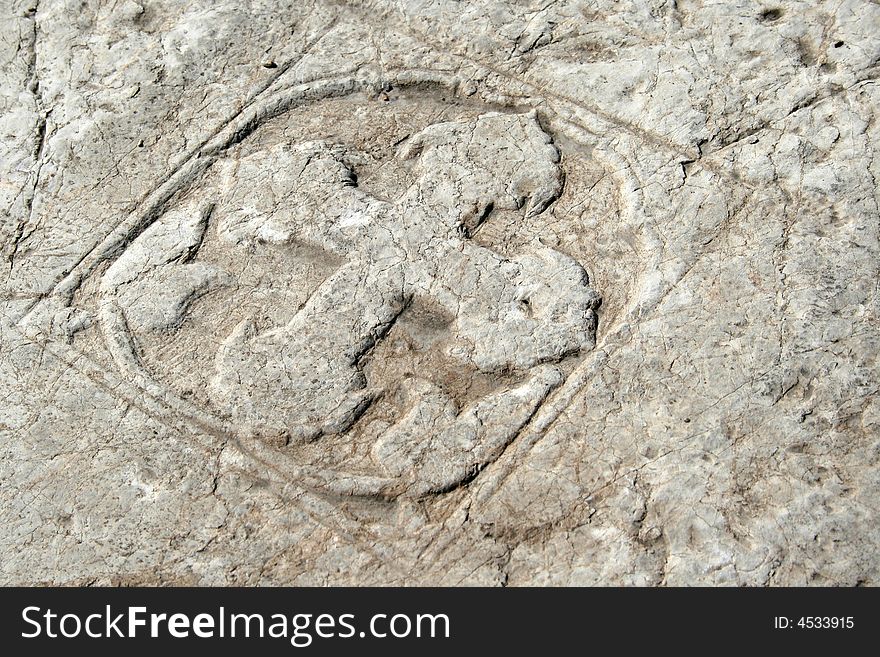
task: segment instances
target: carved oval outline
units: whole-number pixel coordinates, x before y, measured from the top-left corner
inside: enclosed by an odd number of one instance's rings
[[[401,88],[433,86],[460,98],[463,80],[454,73],[424,69],[402,69],[379,75],[374,73],[357,77],[344,75],[315,80],[258,95],[251,104],[224,124],[147,196],[137,209],[112,229],[56,286],[49,297],[69,305],[80,285],[104,263],[118,258],[129,244],[164,214],[169,204],[177,195],[198,183],[205,172],[230,149],[250,135],[267,121],[295,108],[324,100],[366,92],[376,93],[389,86]],[[382,490],[385,496],[393,498],[401,494],[401,483],[396,479],[358,475],[297,464],[285,455],[260,441],[243,438],[228,423],[184,399],[153,378],[138,361],[132,344],[114,339],[113,335],[124,335],[128,332],[104,330],[105,342],[118,368],[132,384],[186,424],[223,442],[234,445],[242,455],[264,467],[271,463],[275,471],[283,460],[283,473],[305,487],[343,495],[375,494],[367,491]],[[527,433],[518,451],[531,448],[607,358],[606,352],[593,350],[549,397],[521,433]],[[556,100],[533,96],[501,95],[497,93],[490,104],[522,109],[535,109],[559,131],[580,144],[591,141],[584,136],[599,132],[581,124],[580,117],[569,108],[555,108]],[[630,163],[622,152],[602,148],[597,159],[605,159],[619,186],[627,190],[631,205],[620,209],[632,218],[638,212],[638,185]],[[103,304],[99,311],[99,321],[104,328],[117,326],[126,320],[119,310]],[[502,464],[500,473],[503,478],[509,469]]]

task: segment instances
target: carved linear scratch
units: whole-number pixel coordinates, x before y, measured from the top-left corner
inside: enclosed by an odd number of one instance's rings
[[[334,28],[337,22],[335,17],[322,32],[313,39],[295,56],[279,65],[273,72],[243,104],[179,159],[178,163],[169,169],[142,198],[133,212],[111,229],[105,237],[73,263],[69,271],[53,289],[43,296],[71,296],[81,283],[94,269],[98,264],[116,253],[121,243],[132,241],[159,216],[167,201],[210,166],[212,159],[199,160],[200,156],[226,132],[231,125],[240,122],[241,117],[245,115],[301,60]],[[241,129],[230,138],[223,140],[225,149],[243,138]],[[18,320],[23,321],[34,309],[35,303]]]

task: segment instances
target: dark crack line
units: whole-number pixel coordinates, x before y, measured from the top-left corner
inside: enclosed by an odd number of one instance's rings
[[[46,134],[48,118],[51,114],[51,110],[44,113],[42,95],[38,72],[38,58],[39,24],[37,18],[39,10],[39,0],[26,16],[31,20],[32,28],[28,44],[29,50],[27,64],[26,88],[33,96],[38,118],[34,130],[34,147],[32,152],[33,166],[31,179],[29,183],[31,188],[27,194],[24,203],[26,219],[18,220],[10,254],[6,257],[10,266],[7,278],[7,283],[11,276],[21,243],[27,238],[25,234],[25,226],[33,224],[33,208],[39,184],[46,138]]]

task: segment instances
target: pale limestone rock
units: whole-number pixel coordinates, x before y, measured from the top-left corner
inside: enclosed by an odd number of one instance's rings
[[[454,2],[450,0],[266,3],[137,1],[90,3],[6,2],[0,44],[0,183],[3,301],[0,317],[0,506],[2,583],[289,584],[724,584],[729,585],[876,584],[880,575],[880,403],[878,397],[880,209],[877,184],[880,6],[871,2]]]

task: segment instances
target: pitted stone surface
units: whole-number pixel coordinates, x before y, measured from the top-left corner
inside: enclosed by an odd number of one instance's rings
[[[880,567],[877,370],[880,221],[877,120],[880,8],[873,2],[706,3],[702,2],[267,2],[259,10],[243,3],[130,1],[111,4],[44,1],[3,5],[0,167],[3,303],[0,324],[0,511],[2,583],[195,584],[728,584],[733,585],[876,584]]]

